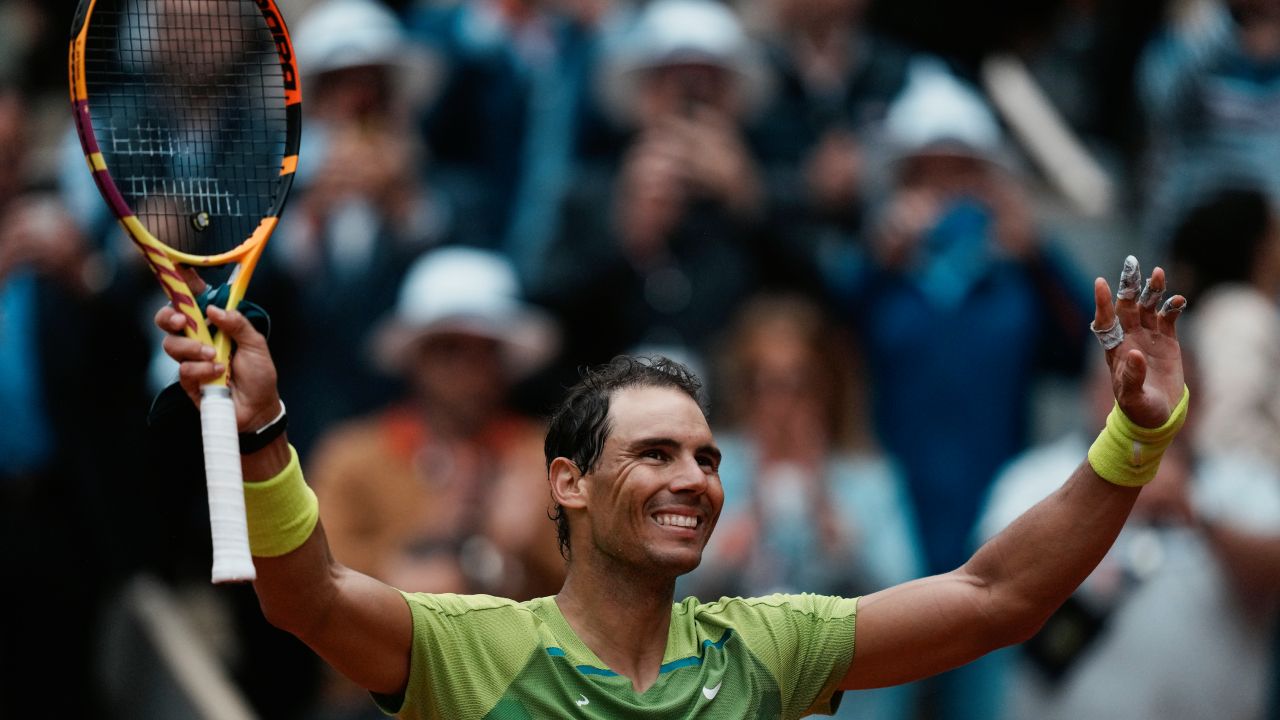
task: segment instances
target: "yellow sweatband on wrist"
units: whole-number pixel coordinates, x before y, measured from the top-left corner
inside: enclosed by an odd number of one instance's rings
[[[301,546],[311,535],[319,518],[317,497],[304,480],[296,450],[290,445],[291,461],[281,473],[267,481],[243,483],[251,554],[256,557],[274,557],[286,554]]]
[[[1089,450],[1088,459],[1091,466],[1100,477],[1114,484],[1129,487],[1138,487],[1150,482],[1157,473],[1163,453],[1171,443],[1185,420],[1189,402],[1189,391],[1184,385],[1184,394],[1166,422],[1161,427],[1152,429],[1141,427],[1124,415],[1117,403],[1107,419],[1106,426]]]

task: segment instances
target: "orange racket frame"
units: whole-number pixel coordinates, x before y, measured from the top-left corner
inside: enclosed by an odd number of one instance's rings
[[[299,76],[290,35],[275,0],[226,0],[256,5],[271,33],[279,59],[285,96],[286,134],[280,177],[269,209],[250,236],[232,250],[211,256],[194,255],[176,250],[162,243],[139,219],[118,188],[95,135],[92,122],[93,112],[86,80],[87,42],[95,8],[100,0],[81,0],[73,22],[69,60],[70,91],[76,127],[91,171],[101,193],[118,221],[140,250],[174,307],[186,316],[186,335],[216,349],[215,361],[230,366],[231,341],[225,332],[213,336],[192,291],[178,271],[178,266],[211,267],[236,263],[229,281],[230,293],[226,308],[233,311],[242,300],[256,264],[278,222],[294,178],[301,132],[301,97]],[[248,546],[234,409],[227,389],[229,373],[225,373],[202,389],[201,409],[214,545],[213,581],[218,582],[254,580],[255,574]]]

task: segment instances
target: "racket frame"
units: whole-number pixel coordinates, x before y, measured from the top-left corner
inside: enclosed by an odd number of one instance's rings
[[[74,17],[69,55],[70,92],[76,128],[96,184],[118,222],[136,244],[175,309],[185,315],[185,335],[215,349],[215,360],[227,368],[219,377],[202,386],[202,403],[218,406],[202,409],[202,425],[214,544],[213,582],[253,581],[256,575],[248,545],[234,408],[227,391],[232,339],[223,331],[214,338],[190,288],[178,270],[178,266],[209,267],[236,264],[229,279],[230,292],[226,310],[234,310],[241,301],[268,239],[276,228],[294,180],[301,134],[301,84],[290,35],[275,0],[251,0],[260,12],[272,34],[281,68],[285,97],[286,139],[280,177],[270,208],[250,236],[233,249],[213,256],[194,255],[170,248],[153,235],[130,208],[110,172],[93,129],[85,69],[88,32],[98,0],[81,0]]]
[[[280,176],[272,205],[251,236],[230,251],[210,256],[193,255],[166,246],[147,229],[128,205],[110,173],[93,130],[84,68],[88,30],[97,0],[81,0],[73,25],[69,62],[70,89],[76,128],[86,155],[86,160],[102,195],[120,224],[138,247],[175,308],[185,315],[187,322],[184,332],[190,337],[216,349],[215,361],[229,366],[231,343],[225,332],[213,337],[189,287],[177,270],[177,264],[199,267],[211,267],[236,263],[230,282],[230,295],[226,308],[233,311],[243,297],[266,242],[274,231],[290,191],[296,170],[301,126],[301,93],[299,76],[290,36],[274,0],[253,0],[272,33],[280,63],[286,100],[286,141]],[[227,375],[225,371],[213,384],[227,385]]]

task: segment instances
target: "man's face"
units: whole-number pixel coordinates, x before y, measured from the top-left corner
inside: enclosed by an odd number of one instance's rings
[[[990,168],[987,163],[976,158],[961,155],[935,154],[926,153],[908,159],[903,169],[902,182],[905,187],[928,189],[944,197],[969,194],[979,194],[989,180]]]
[[[731,116],[736,115],[738,100],[735,91],[734,77],[730,71],[713,65],[691,63],[658,67],[647,71],[644,76],[638,101],[639,119],[642,127],[655,126],[670,117],[693,117],[699,108],[709,108]]]
[[[673,577],[696,568],[722,508],[723,493],[718,474],[720,455],[702,411],[690,397],[677,389],[644,387],[619,391],[610,399],[611,430],[596,470],[587,477],[590,496],[588,508],[592,539],[596,549],[620,563]]]
[[[363,65],[332,70],[318,75],[315,91],[309,100],[314,116],[335,124],[384,119],[390,110],[392,93],[389,67],[378,65]]]
[[[454,430],[468,432],[478,430],[501,404],[507,389],[498,341],[485,337],[458,332],[435,334],[423,341],[419,348],[412,379],[417,391]]]

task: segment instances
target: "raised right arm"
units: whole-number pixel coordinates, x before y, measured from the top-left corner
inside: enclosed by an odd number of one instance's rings
[[[413,629],[410,611],[399,591],[339,564],[330,553],[323,527],[318,521],[309,537],[298,547],[277,557],[254,557],[258,579],[253,583],[265,616],[272,624],[297,636],[344,675],[366,689],[383,694],[398,694],[405,689],[409,675]],[[240,432],[261,428],[279,412],[275,369],[264,339],[239,312],[224,312],[211,306],[209,320],[236,340],[238,350],[232,361],[231,384]],[[164,350],[180,364],[179,380],[197,405],[200,383],[221,373],[212,361],[212,349],[186,337],[172,334],[165,339]],[[265,448],[241,459],[245,482],[264,482],[282,473],[292,459],[285,435]],[[157,312],[156,324],[170,333],[181,330],[184,316],[167,306]]]
[[[840,689],[862,689],[901,684],[960,666],[998,648],[1029,639],[1097,566],[1122,528],[1143,485],[1153,477],[1164,449],[1182,424],[1188,401],[1175,322],[1186,301],[1176,296],[1161,310],[1158,303],[1166,285],[1163,271],[1157,267],[1139,301],[1140,272],[1135,258],[1122,275],[1120,295],[1113,308],[1109,286],[1100,278],[1095,282],[1095,328],[1123,327],[1123,336],[1106,346],[1117,406],[1099,443],[1063,487],[1032,508],[975,553],[965,565],[949,573],[906,583],[865,597],[858,603],[856,652]]]

